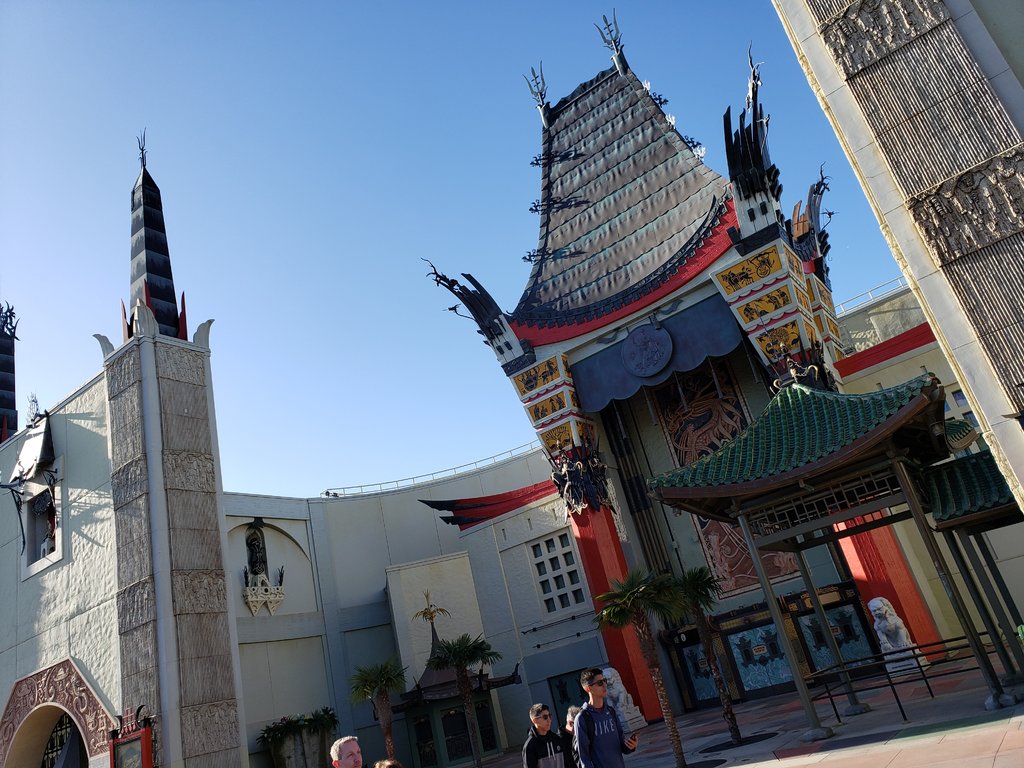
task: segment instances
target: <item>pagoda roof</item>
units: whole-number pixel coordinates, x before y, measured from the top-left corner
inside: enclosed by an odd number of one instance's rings
[[[956,527],[990,518],[993,513],[1012,512],[1010,522],[1019,522],[1021,518],[1020,510],[1016,507],[1012,493],[989,451],[983,451],[933,466],[923,473],[923,488],[930,505],[930,510],[939,529]]]
[[[965,430],[942,420],[944,393],[932,377],[924,376],[893,387],[864,394],[843,394],[795,384],[781,390],[746,430],[714,452],[686,466],[651,479],[650,487],[663,501],[711,499],[722,501],[758,494],[822,474],[878,450],[893,436],[898,444],[914,448],[916,458],[934,461],[949,455],[951,441],[958,447],[975,438],[973,428]]]
[[[729,182],[702,163],[683,139],[644,85],[638,80],[619,53],[622,72],[613,66],[581,85],[553,107],[544,107],[546,123],[541,157],[542,191],[538,206],[541,219],[538,246],[527,287],[509,320],[517,335],[537,345],[574,337],[641,308],[691,279],[732,246],[726,230],[735,224],[735,214],[727,202]]]

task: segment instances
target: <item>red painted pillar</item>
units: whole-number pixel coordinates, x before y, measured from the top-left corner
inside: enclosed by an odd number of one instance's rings
[[[840,539],[842,548],[864,604],[875,596],[887,598],[904,621],[914,641],[919,644],[940,640],[939,633],[930,611],[910,570],[895,534],[890,527],[884,527]],[[869,623],[874,619],[868,614]]]
[[[607,507],[601,507],[597,512],[590,508],[582,514],[569,515],[577,542],[589,588],[593,597],[611,590],[611,580],[622,580],[627,572],[626,562],[610,511]],[[660,719],[662,715],[653,684],[636,635],[631,627],[623,630],[609,629],[602,632],[610,663],[619,673],[645,718],[650,721]]]

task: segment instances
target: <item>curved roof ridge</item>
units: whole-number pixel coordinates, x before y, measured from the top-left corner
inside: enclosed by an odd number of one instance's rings
[[[821,390],[800,384],[794,384],[781,390],[771,399],[762,412],[745,430],[712,452],[685,466],[653,478],[648,482],[651,488],[716,486],[735,485],[782,474],[825,458],[871,432],[924,392],[932,382],[931,376],[922,376],[899,385],[870,393],[850,394]],[[779,445],[789,446],[791,450],[779,451]]]

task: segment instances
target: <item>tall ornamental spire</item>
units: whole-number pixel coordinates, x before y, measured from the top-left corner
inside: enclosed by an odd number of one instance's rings
[[[184,313],[184,294],[182,298],[182,312],[179,316],[166,235],[160,190],[146,167],[145,131],[138,139],[140,154],[141,170],[132,192],[131,263],[131,312],[140,301],[150,308],[157,321],[161,334],[179,338],[187,338]],[[127,332],[131,333],[131,322]]]
[[[8,303],[0,304],[0,442],[4,441],[18,430],[18,423],[16,405],[15,374],[15,348],[17,320],[13,307]]]

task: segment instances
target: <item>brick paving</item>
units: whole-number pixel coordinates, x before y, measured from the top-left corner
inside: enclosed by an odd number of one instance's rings
[[[682,715],[678,722],[689,768],[729,768],[733,766],[771,766],[781,768],[818,764],[824,768],[1024,768],[1024,703],[990,712],[983,708],[988,693],[977,670],[942,680],[941,690],[935,685],[936,699],[931,699],[923,687],[901,685],[900,696],[909,721],[903,723],[890,690],[877,690],[859,697],[872,706],[871,712],[837,722],[827,701],[816,703],[822,724],[833,729],[833,738],[811,743],[799,741],[807,726],[796,693],[736,704],[735,708],[742,735],[775,734],[755,743],[713,751],[707,749],[728,740],[728,732],[717,708]],[[626,768],[672,768],[675,762],[663,722],[641,729],[638,752],[626,758]],[[484,762],[487,768],[517,768],[522,764],[517,751]],[[836,701],[841,714],[846,700]],[[1024,694],[1024,687],[1017,687],[1018,694]]]

